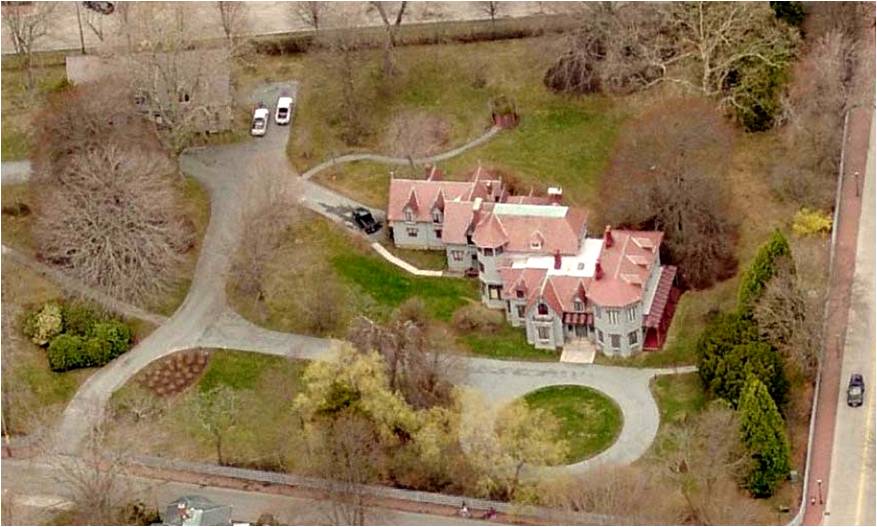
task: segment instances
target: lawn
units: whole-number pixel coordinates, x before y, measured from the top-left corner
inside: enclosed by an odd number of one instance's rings
[[[526,342],[525,328],[517,328],[505,324],[499,332],[490,334],[475,332],[466,333],[458,336],[458,342],[462,348],[470,350],[473,354],[490,358],[539,361],[558,361],[559,353],[538,349]]]
[[[439,270],[444,271],[447,267],[447,253],[443,250],[424,250],[406,249],[397,247],[388,239],[384,239],[382,243],[386,249],[396,256],[402,259],[420,269],[427,270]]]
[[[553,93],[545,88],[540,79],[551,60],[552,39],[542,37],[507,41],[406,47],[396,51],[401,74],[392,80],[392,88],[384,88],[378,72],[380,53],[366,50],[360,54],[362,66],[360,81],[369,95],[370,103],[363,119],[370,131],[355,148],[347,145],[339,138],[342,122],[335,111],[340,94],[324,63],[315,57],[291,57],[287,59],[291,72],[306,62],[308,75],[304,77],[295,131],[290,140],[289,153],[296,167],[302,171],[329,157],[355,151],[370,151],[400,155],[386,131],[400,112],[419,111],[435,117],[445,123],[448,130],[443,144],[435,144],[430,153],[449,149],[475,138],[490,126],[490,102],[500,94],[513,98],[521,118],[520,127],[493,139],[490,143],[442,164],[452,177],[476,166],[479,161],[504,170],[522,183],[542,188],[561,184],[572,202],[586,204],[590,200],[598,178],[605,168],[616,133],[628,111],[614,99],[600,96],[570,97]],[[318,181],[372,205],[383,206],[387,196],[374,187],[386,183],[390,168],[369,163],[342,166],[318,176]],[[265,66],[267,72],[278,68],[273,62]],[[407,169],[396,167],[397,172],[406,173]]]
[[[161,398],[139,385],[136,377],[113,395],[111,405],[119,411],[115,413],[112,435],[113,439],[138,453],[209,462],[216,462],[214,446],[194,416],[194,396],[221,384],[230,387],[238,399],[236,417],[237,423],[224,439],[224,452],[229,464],[273,470],[292,470],[301,459],[297,430],[299,425],[290,410],[300,387],[300,379],[307,362],[235,350],[213,350],[207,367],[195,384],[179,394]],[[124,401],[131,397],[146,398],[140,406],[149,405],[156,410],[148,416],[138,420],[124,410]]]
[[[321,185],[325,186],[362,203],[370,207],[385,209],[388,202],[390,171],[394,169],[399,176],[408,172],[401,171],[398,166],[392,166],[366,161],[357,161],[329,168],[315,175],[312,180]]]
[[[672,440],[672,434],[673,428],[684,424],[686,420],[694,417],[705,407],[707,400],[701,380],[697,372],[688,374],[661,376],[652,381],[651,388],[659,409],[661,419],[657,435],[647,455],[643,457],[641,462],[647,462],[660,459],[662,452],[676,448]]]
[[[570,464],[590,458],[608,448],[614,442],[621,430],[623,422],[621,410],[613,400],[597,390],[577,385],[565,385],[548,387],[526,394],[524,399],[530,408],[547,410],[559,420],[561,426],[559,439],[565,440],[570,447],[565,463]]]

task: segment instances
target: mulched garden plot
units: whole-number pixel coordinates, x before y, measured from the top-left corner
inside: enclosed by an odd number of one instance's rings
[[[138,377],[138,383],[160,397],[172,396],[181,392],[196,382],[205,369],[209,361],[210,353],[207,349],[194,349],[175,353],[152,364]]]

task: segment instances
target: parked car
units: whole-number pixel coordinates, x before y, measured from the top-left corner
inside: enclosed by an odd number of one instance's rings
[[[266,132],[267,127],[270,116],[269,110],[262,105],[261,105],[255,109],[253,119],[251,130],[251,135],[256,136],[264,136]]]
[[[352,213],[354,221],[358,227],[368,234],[376,233],[381,228],[381,224],[375,220],[371,212],[367,209],[363,207],[356,207]]]
[[[857,407],[862,405],[864,401],[865,386],[863,376],[857,373],[853,373],[850,378],[847,393],[847,404],[852,407]]]
[[[290,123],[292,111],[293,101],[291,97],[286,96],[282,96],[278,98],[275,114],[275,122],[279,125],[286,125]]]
[[[86,1],[82,2],[83,6],[89,9],[104,15],[111,15],[114,11],[114,3],[105,1]]]

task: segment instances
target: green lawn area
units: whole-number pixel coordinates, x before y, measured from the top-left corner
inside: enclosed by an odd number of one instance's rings
[[[673,428],[681,425],[704,409],[707,403],[706,395],[698,373],[689,374],[660,376],[652,382],[651,388],[660,412],[661,420],[658,432],[654,442],[648,454],[643,457],[643,462],[660,458],[662,452],[676,448],[671,437]]]
[[[133,446],[138,452],[178,458],[210,462],[216,461],[213,443],[194,417],[194,397],[198,391],[205,391],[219,385],[226,385],[233,389],[238,399],[237,412],[237,424],[224,439],[224,452],[229,462],[234,465],[279,470],[292,470],[301,459],[298,426],[291,410],[294,398],[299,391],[302,373],[308,362],[235,350],[213,350],[206,369],[196,383],[177,395],[161,398],[139,385],[136,378],[114,393],[111,403],[117,410],[128,396],[144,397],[158,412],[145,419],[137,420],[123,412],[117,412],[113,426],[114,440]]]
[[[559,357],[558,353],[544,350],[540,350],[527,343],[524,328],[517,328],[505,324],[499,332],[490,334],[471,332],[459,336],[458,341],[462,347],[477,355],[497,359],[507,359],[541,361],[557,361]]]
[[[565,385],[548,387],[526,394],[524,399],[530,408],[547,410],[558,419],[561,425],[560,438],[569,443],[569,451],[566,461],[568,465],[591,457],[608,448],[614,442],[621,430],[623,422],[621,410],[613,400],[597,390],[577,385]]]
[[[319,184],[327,187],[371,207],[385,209],[388,202],[388,195],[390,171],[395,170],[398,175],[407,174],[396,166],[392,166],[366,161],[358,161],[327,169],[314,176],[312,180]]]
[[[443,250],[419,250],[399,248],[394,245],[389,239],[385,239],[382,243],[386,249],[396,256],[402,259],[420,269],[427,270],[446,270],[447,266],[447,253]]]

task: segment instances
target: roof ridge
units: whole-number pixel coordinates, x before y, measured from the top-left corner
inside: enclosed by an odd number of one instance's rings
[[[621,251],[621,257],[616,264],[616,267],[613,278],[618,279],[622,265],[623,260],[626,255],[626,251],[631,238],[630,234],[626,238]]]

